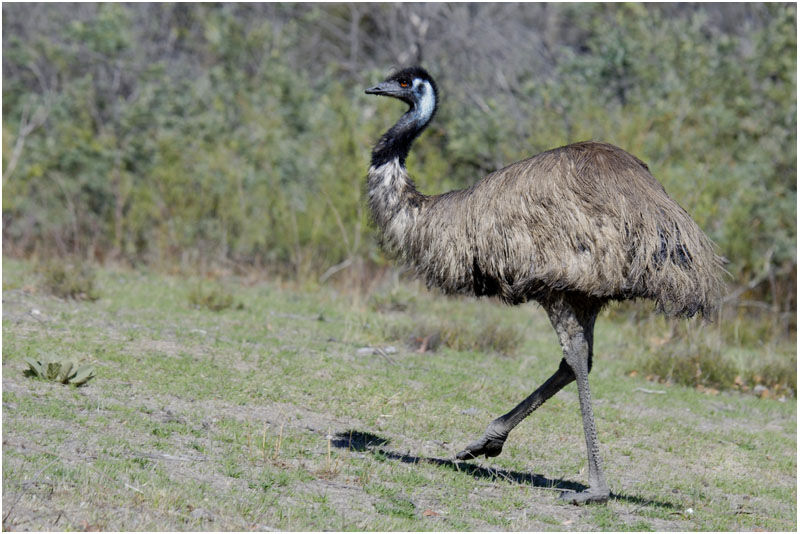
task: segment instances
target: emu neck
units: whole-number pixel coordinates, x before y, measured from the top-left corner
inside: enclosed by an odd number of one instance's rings
[[[417,191],[405,168],[405,161],[413,141],[424,129],[430,121],[436,109],[435,89],[428,85],[421,100],[412,104],[411,108],[380,139],[373,150],[371,164],[368,174],[368,202],[373,219],[381,231],[384,248],[392,254],[401,254],[408,249],[409,237],[413,236],[420,211],[424,208],[427,198]]]
[[[419,118],[416,111],[413,107],[399,119],[397,123],[382,136],[374,148],[372,154],[372,167],[379,167],[396,159],[401,166],[405,166],[405,162],[411,146],[413,142],[419,134],[425,128],[426,123],[420,124]]]
[[[424,208],[427,198],[417,191],[404,166],[400,161],[398,156],[385,163],[374,164],[369,168],[367,186],[368,202],[372,218],[380,230],[382,243],[385,249],[392,254],[400,254],[407,249],[408,239],[413,235],[420,211]]]

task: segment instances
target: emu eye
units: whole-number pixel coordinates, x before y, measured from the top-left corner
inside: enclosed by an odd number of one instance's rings
[[[401,81],[400,84],[401,87],[405,88],[409,87],[409,82],[405,81]]]

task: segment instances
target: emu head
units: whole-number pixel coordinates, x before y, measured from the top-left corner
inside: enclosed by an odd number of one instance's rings
[[[366,90],[366,94],[389,96],[401,100],[410,106],[409,111],[414,117],[419,126],[427,124],[433,116],[437,108],[437,98],[438,94],[436,84],[428,73],[422,67],[409,67],[395,73],[382,82]]]

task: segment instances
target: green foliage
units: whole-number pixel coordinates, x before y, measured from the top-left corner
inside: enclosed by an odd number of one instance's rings
[[[5,247],[18,253],[71,254],[151,263],[180,261],[190,265],[226,261],[261,266],[300,278],[316,277],[334,265],[358,257],[383,264],[365,212],[362,190],[370,146],[404,109],[399,104],[363,96],[362,87],[384,76],[385,70],[320,63],[326,49],[316,39],[331,39],[319,21],[355,12],[335,5],[299,9],[286,5],[269,6],[271,16],[253,16],[251,5],[92,4],[77,8],[4,5],[3,164],[3,230]],[[515,63],[517,86],[501,91],[490,85],[498,73],[474,73],[483,82],[482,93],[461,85],[448,65],[433,65],[445,98],[437,119],[412,152],[408,167],[426,194],[466,186],[497,167],[564,143],[592,138],[617,144],[644,159],[669,192],[718,243],[735,285],[760,280],[744,297],[767,300],[775,309],[794,310],[796,298],[796,6],[775,3],[755,8],[747,26],[726,29],[708,22],[714,10],[640,5],[565,4],[552,9],[571,29],[552,48],[552,71],[543,73]],[[366,22],[357,28],[377,50],[385,36]],[[364,7],[380,18],[388,7]],[[303,57],[312,47],[321,55]]]
[[[219,284],[209,286],[198,283],[189,294],[188,299],[191,305],[198,308],[205,308],[214,311],[221,311],[233,307],[235,302],[234,297],[231,293]],[[239,303],[235,305],[235,309],[243,309],[243,304]]]
[[[51,260],[38,268],[43,278],[43,286],[50,293],[61,298],[71,298],[77,300],[88,300],[93,301],[98,299],[100,295],[95,286],[95,270],[86,262],[77,260],[73,261],[63,261]]]
[[[89,365],[77,366],[74,362],[67,360],[60,360],[48,358],[42,358],[36,359],[28,357],[24,360],[28,367],[23,373],[26,376],[49,381],[54,381],[78,387],[84,385],[90,380],[95,377],[95,371],[93,366]]]

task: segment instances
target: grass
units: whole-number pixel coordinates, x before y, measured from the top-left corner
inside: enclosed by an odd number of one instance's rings
[[[648,356],[705,344],[731,357],[738,372],[769,356],[777,361],[791,349],[777,342],[745,344],[710,330],[686,333],[678,326],[667,342],[650,341],[671,331],[671,322],[626,320],[624,310],[608,310],[597,323],[592,389],[604,463],[614,496],[607,506],[576,507],[559,503],[554,485],[580,485],[586,482],[585,448],[574,384],[558,394],[513,432],[501,456],[488,461],[452,462],[453,454],[551,374],[559,359],[557,342],[545,314],[533,305],[509,308],[484,300],[451,299],[427,293],[413,284],[381,290],[371,299],[323,288],[304,288],[232,278],[217,286],[235,304],[217,310],[190,302],[186,296],[201,284],[196,279],[137,271],[97,269],[98,301],[54,298],[27,262],[3,260],[3,525],[9,530],[531,530],[796,530],[796,402],[788,393],[765,398],[725,389],[714,395],[680,384],[646,382]],[[25,358],[48,353],[93,365],[97,376],[80,389],[24,377]],[[463,345],[441,343],[437,350],[419,352],[402,341],[429,323],[440,331],[448,326]],[[491,325],[519,334],[513,350],[501,350],[503,335],[483,346],[475,343]],[[396,353],[358,351],[397,345]]]

